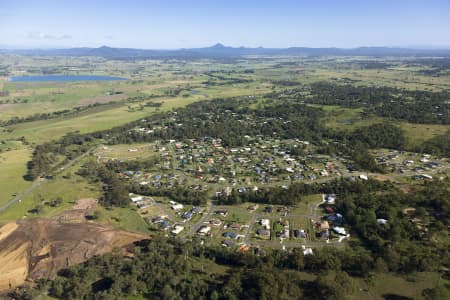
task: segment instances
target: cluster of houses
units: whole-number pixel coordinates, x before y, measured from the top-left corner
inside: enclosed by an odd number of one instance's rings
[[[154,199],[152,197],[148,197],[139,195],[137,195],[130,193],[129,195],[131,200],[133,204],[139,208],[144,209],[150,206],[154,203]]]
[[[257,229],[256,232],[257,236],[258,236],[261,238],[270,238],[271,232],[270,220],[268,219],[260,219],[258,222],[260,226],[261,225],[262,228]]]
[[[247,146],[232,148],[223,147],[221,139],[208,137],[198,140],[193,139],[182,141],[171,140],[168,144],[158,144],[154,147],[159,153],[160,159],[154,170],[148,173],[128,171],[121,175],[132,179],[136,183],[156,187],[171,188],[179,184],[185,184],[184,179],[192,183],[202,180],[205,184],[210,183],[227,185],[237,189],[241,192],[255,188],[255,184],[266,184],[280,181],[315,180],[321,176],[331,176],[338,173],[334,165],[329,157],[310,154],[311,150],[308,142],[296,139],[282,140],[273,139],[267,140],[260,136],[255,137],[245,136],[250,141]],[[294,155],[293,149],[302,149],[302,156]]]
[[[343,226],[343,218],[342,214],[338,213],[334,205],[336,200],[336,194],[328,194],[324,196],[324,208],[325,214],[320,222],[313,222],[317,237],[329,240],[331,237],[330,231],[331,231],[339,236],[348,237],[348,234],[346,230]]]
[[[290,229],[288,220],[281,220],[279,221],[275,224],[279,226],[276,226],[275,233],[276,237],[280,238],[281,239],[289,239],[289,229]]]
[[[184,226],[184,225],[177,223],[172,226],[171,225],[166,215],[162,215],[151,218],[151,222],[154,224],[159,225],[159,228],[166,231],[170,230],[171,233],[175,235],[177,235],[183,231],[185,227]]]
[[[201,207],[195,206],[190,209],[183,212],[181,211],[184,209],[184,205],[180,203],[178,203],[174,201],[169,201],[170,207],[173,210],[182,218],[184,222],[191,220],[193,216],[201,213],[202,211]]]
[[[446,159],[437,159],[428,154],[421,154],[409,152],[393,150],[379,150],[374,153],[376,156],[376,161],[382,165],[385,165],[393,173],[406,174],[412,178],[418,180],[433,180],[433,175],[430,174],[442,173],[442,175],[450,175],[450,162]]]
[[[223,232],[220,234],[223,239],[221,243],[223,247],[231,247],[236,245],[238,239],[245,236],[239,233],[244,228],[248,227],[248,225],[243,225],[236,222],[230,222],[232,223],[227,223],[223,225]],[[219,218],[224,218],[228,216],[228,211],[223,209],[214,211],[214,213],[217,217],[212,218],[203,225],[197,230],[197,234],[204,236],[212,236],[212,232],[211,229],[215,227],[219,229],[224,222]]]

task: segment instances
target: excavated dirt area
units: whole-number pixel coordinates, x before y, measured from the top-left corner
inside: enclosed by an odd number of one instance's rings
[[[95,199],[81,199],[73,209],[65,212],[54,218],[37,218],[20,220],[15,223],[8,223],[0,228],[0,293],[22,284],[25,280],[51,277],[55,275],[58,270],[80,263],[94,256],[110,252],[116,247],[125,248],[140,240],[149,238],[145,235],[115,229],[111,226],[88,221],[84,218],[96,205]]]

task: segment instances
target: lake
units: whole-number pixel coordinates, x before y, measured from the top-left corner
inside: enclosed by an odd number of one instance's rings
[[[127,78],[116,77],[108,76],[84,75],[40,75],[38,76],[19,76],[11,77],[9,81],[16,82],[62,82],[83,81],[108,81],[127,80]]]

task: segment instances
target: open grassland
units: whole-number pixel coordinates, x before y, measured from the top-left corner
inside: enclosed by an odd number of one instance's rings
[[[368,126],[375,123],[391,122],[401,127],[405,132],[407,139],[408,146],[413,147],[418,146],[424,142],[436,136],[443,135],[450,129],[450,125],[428,124],[415,124],[403,121],[390,120],[386,118],[374,116],[364,117],[360,116],[363,109],[358,109],[342,108],[338,106],[324,105],[310,105],[313,106],[322,108],[328,115],[323,119],[325,126],[339,130],[347,130],[351,131],[361,127]]]
[[[400,127],[405,131],[405,133],[408,138],[408,143],[412,146],[416,146],[433,137],[445,134],[450,129],[450,125],[423,124],[414,124],[406,122],[399,122]]]
[[[98,222],[109,224],[120,229],[137,232],[144,233],[149,233],[149,227],[145,220],[140,216],[135,207],[131,207],[123,208],[117,207],[109,209],[100,206],[96,209],[99,213],[99,217]]]
[[[377,273],[373,277],[366,280],[360,279],[355,279],[356,291],[350,298],[355,300],[372,299],[380,300],[385,299],[426,299],[422,293],[424,289],[433,288],[438,285],[448,287],[449,283],[447,280],[440,278],[440,274],[429,272],[424,272],[420,273],[416,273],[407,277],[388,273],[381,274]],[[446,296],[450,296],[449,291]]]
[[[142,110],[134,111],[130,112],[126,105],[113,105],[111,106],[100,106],[86,112],[70,117],[64,117],[46,120],[42,120],[18,124],[13,126],[8,127],[8,132],[0,132],[0,139],[8,140],[23,136],[29,141],[35,143],[41,143],[58,138],[70,132],[78,131],[84,133],[109,129],[147,116],[155,112],[156,108],[147,107]],[[163,110],[186,105],[191,102],[190,99],[175,99],[169,99],[165,101],[161,110]]]
[[[96,155],[103,160],[107,160],[111,159],[120,158],[121,160],[144,159],[152,157],[156,155],[156,150],[153,144],[145,143],[147,144],[134,144],[106,146],[100,146],[96,152]]]
[[[98,198],[101,194],[99,187],[88,183],[85,179],[75,174],[83,162],[82,160],[57,176],[53,179],[48,181],[23,197],[21,201],[16,203],[3,212],[0,212],[0,224],[12,221],[26,217],[43,217],[54,216],[63,211],[72,208],[78,199],[89,198]],[[51,206],[47,203],[59,198],[63,201],[55,206]],[[9,200],[13,197],[0,190],[2,197],[4,194],[4,202]],[[41,206],[42,211],[38,214],[32,212],[37,206]],[[23,181],[26,187],[30,186],[31,182]],[[20,176],[26,173],[24,170]],[[23,161],[20,165],[24,167]]]
[[[24,147],[19,148],[19,149],[6,152],[0,154],[0,206],[2,205],[12,198],[14,194],[18,194],[32,184],[31,183],[23,179],[23,176],[26,172],[26,162],[30,159],[31,155],[31,150]]]

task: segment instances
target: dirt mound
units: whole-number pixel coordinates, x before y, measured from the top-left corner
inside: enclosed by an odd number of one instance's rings
[[[84,198],[78,200],[76,205],[72,208],[75,209],[77,209],[90,210],[95,208],[98,202],[97,199],[91,198]]]
[[[73,209],[71,213],[78,212],[80,219],[76,222],[67,222],[65,218],[58,217],[51,219],[38,218],[18,221],[17,223],[10,223],[0,228],[0,291],[5,291],[23,283],[27,278],[32,280],[54,276],[58,270],[80,263],[94,256],[110,252],[116,247],[123,248],[148,237],[136,233],[118,230],[110,226],[91,222],[81,221],[83,209]]]

